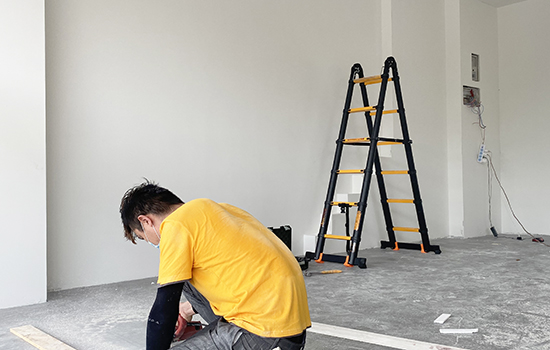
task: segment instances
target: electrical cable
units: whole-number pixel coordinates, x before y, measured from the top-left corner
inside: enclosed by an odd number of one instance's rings
[[[478,124],[481,130],[482,143],[484,144],[485,142],[485,132],[486,126],[483,121],[482,116],[482,115],[484,111],[484,106],[478,101],[474,99],[468,105],[471,110],[471,112],[478,115],[478,121],[473,124]]]
[[[498,177],[492,161],[491,151],[485,151],[483,158],[487,159],[488,177],[488,210],[490,227],[493,228],[492,217],[492,178],[491,169],[504,195],[511,213],[524,232],[533,238],[533,241],[540,243],[550,248],[550,245],[549,245],[539,240],[525,228],[515,213],[512,207],[508,196]],[[478,124],[481,130],[482,145],[485,145],[485,132],[486,126],[483,121],[482,115],[484,111],[484,106],[480,102],[473,98],[468,105],[472,112],[473,113],[478,115],[478,121],[473,124]],[[517,239],[521,239],[520,234]]]
[[[534,241],[542,244],[548,247],[550,247],[550,245],[547,244],[537,239],[534,235],[529,232],[521,222],[515,213],[513,209],[509,198],[500,180],[497,175],[496,170],[493,164],[491,155],[487,153],[486,157],[488,160],[488,168],[490,164],[490,167],[504,195],[512,215],[517,222],[521,227],[525,233],[532,237]]]
[[[492,222],[492,179],[490,166],[488,161],[487,163],[487,168],[488,174],[487,172],[488,180],[488,207],[489,219],[490,227],[494,227],[493,223]],[[488,153],[489,157],[491,156]]]

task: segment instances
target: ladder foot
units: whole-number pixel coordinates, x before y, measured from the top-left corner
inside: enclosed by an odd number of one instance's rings
[[[315,262],[320,263],[324,263],[323,259],[322,261],[323,257],[323,253],[320,253],[319,259],[315,260]]]
[[[381,241],[381,245],[380,247],[381,249],[390,248],[393,250],[399,250],[398,244],[397,242],[385,241]]]
[[[432,251],[436,254],[441,254],[441,251],[439,246],[437,245],[429,245],[429,246],[426,250],[425,248],[426,252],[426,253]]]
[[[427,253],[432,251],[436,254],[441,254],[440,246],[436,245],[430,245],[424,246],[423,244],[411,243],[406,243],[402,242],[398,244],[397,242],[393,243],[389,241],[381,241],[381,249],[390,248],[395,249],[393,250],[404,249],[418,250],[423,253]]]
[[[366,263],[366,258],[355,258],[355,262],[355,266],[357,266],[362,269],[363,269],[367,268]],[[346,258],[346,262],[343,264],[347,267],[353,267],[354,265],[350,264],[349,263],[349,254]]]
[[[366,269],[367,267],[366,262],[366,258],[358,258],[356,259],[357,265],[358,267],[362,269]]]
[[[352,267],[354,265],[350,265],[349,262],[349,254],[346,258],[345,263],[344,261],[344,266],[348,267]]]
[[[357,266],[362,269],[366,268],[366,258],[355,258],[355,263],[353,264],[349,264],[348,262],[349,256],[345,256],[328,254],[323,254],[322,259],[324,260],[321,262],[331,262],[343,264],[346,266],[350,267]]]

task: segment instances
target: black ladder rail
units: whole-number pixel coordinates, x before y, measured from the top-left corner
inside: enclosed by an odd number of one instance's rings
[[[390,240],[390,241],[396,242],[395,234],[393,230],[394,226],[388,201],[387,193],[385,185],[384,177],[382,174],[382,168],[377,147],[375,147],[374,163],[376,171],[375,170],[380,196],[381,204],[383,211],[387,234]],[[371,117],[371,113],[365,113],[365,118],[369,135],[374,135],[374,128]],[[364,105],[369,105],[367,91],[365,85],[361,84],[360,85],[361,94]],[[378,137],[378,141],[402,143],[404,141],[400,139]],[[384,114],[383,108],[382,110],[382,114]]]
[[[352,241],[351,252],[348,260],[343,265],[350,266],[356,265],[356,263],[364,220],[366,213],[367,203],[372,177],[375,158],[378,158],[377,145],[382,118],[389,74],[389,66],[386,64],[383,71],[379,97],[376,107],[376,114],[374,124],[372,128],[368,128],[370,139],[370,146],[365,169],[364,174],[360,198],[357,211],[354,229],[351,240]],[[364,84],[360,84],[363,101],[368,103],[366,88]],[[365,117],[370,121],[370,112],[365,112]]]
[[[343,148],[346,131],[349,118],[351,104],[355,82],[355,76],[362,78],[364,77],[362,68],[360,64],[356,63],[352,67],[348,84],[348,88],[342,116],[342,119],[338,138],[336,142],[336,148],[329,182],[329,186],[324,206],[315,254],[313,257],[317,262],[328,261],[342,263],[346,262],[339,257],[327,254],[323,256],[323,252],[329,223],[338,174]],[[305,255],[311,257],[311,253]]]
[[[401,243],[398,245],[395,239],[395,235],[389,237],[389,242],[381,241],[381,248],[390,247],[393,249],[399,249],[399,247],[406,249],[416,249],[426,253],[432,251],[438,254],[442,253],[438,245],[431,245],[429,238],[427,226],[420,193],[416,169],[412,151],[412,141],[410,139],[400,83],[400,79],[397,68],[397,64],[392,56],[391,57],[387,59],[391,64],[393,81],[395,90],[398,108],[397,110],[399,115],[404,147],[409,171],[408,172],[412,188],[415,208],[419,225],[419,231],[421,236],[422,244],[419,246],[412,244],[407,244]]]

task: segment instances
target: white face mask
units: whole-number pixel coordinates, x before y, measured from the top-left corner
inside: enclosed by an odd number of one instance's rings
[[[149,241],[146,234],[142,223],[140,222],[142,229],[142,231],[146,241],[152,246],[158,249],[160,249],[160,236],[153,224],[153,229],[155,233],[159,239],[159,244],[156,245]]]

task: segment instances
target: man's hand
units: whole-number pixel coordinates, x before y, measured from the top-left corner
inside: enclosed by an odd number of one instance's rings
[[[192,321],[192,317],[195,313],[190,303],[188,301],[179,304],[179,314],[188,322]]]

